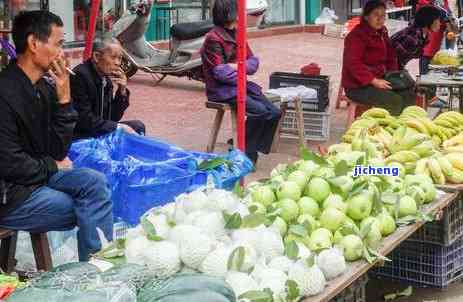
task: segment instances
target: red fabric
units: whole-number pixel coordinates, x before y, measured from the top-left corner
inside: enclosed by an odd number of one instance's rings
[[[386,28],[376,31],[371,28],[366,22],[362,22],[349,33],[345,39],[343,59],[342,80],[342,86],[347,89],[353,89],[363,87],[369,85],[374,78],[383,78],[386,72],[398,70],[398,65],[397,58],[394,53]]]
[[[405,4],[405,0],[394,0],[393,3],[394,1],[394,6],[397,7],[403,7]]]

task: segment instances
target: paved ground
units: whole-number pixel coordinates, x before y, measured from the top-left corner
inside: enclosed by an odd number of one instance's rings
[[[127,119],[142,119],[147,125],[147,130],[149,135],[168,141],[186,149],[205,151],[205,149],[214,113],[204,107],[205,97],[203,84],[185,79],[169,77],[157,87],[153,87],[153,81],[148,74],[139,72],[129,83],[132,92],[131,105],[126,115]],[[261,58],[261,66],[260,71],[253,79],[267,89],[270,73],[278,71],[298,72],[301,66],[314,62],[318,63],[322,68],[322,73],[331,76],[332,87],[331,98],[331,132],[330,141],[322,143],[328,145],[339,141],[341,134],[345,131],[346,117],[346,109],[334,110],[334,101],[338,91],[342,57],[343,40],[323,37],[318,34],[310,34],[293,34],[256,39],[250,41],[253,50]],[[258,163],[257,172],[248,177],[247,182],[265,177],[276,164],[297,159],[297,140],[283,140],[278,153],[262,156]],[[458,283],[445,292],[433,290],[417,290],[413,296],[402,301],[420,302],[425,301],[463,301],[463,286]],[[370,282],[368,301],[380,301],[381,294],[393,292],[395,286],[382,282]],[[231,137],[231,129],[229,116],[224,118],[225,124],[218,141],[222,142]],[[224,151],[224,146],[218,146],[217,151]],[[310,146],[315,147],[318,142],[310,142]],[[410,69],[416,72],[416,63]]]

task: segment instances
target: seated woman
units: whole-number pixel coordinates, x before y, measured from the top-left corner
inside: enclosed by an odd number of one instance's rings
[[[387,72],[398,70],[398,65],[397,58],[391,44],[385,24],[386,12],[386,6],[384,2],[380,0],[371,0],[364,6],[361,23],[354,28],[345,39],[345,45],[343,57],[342,84],[347,96],[353,101],[364,104],[384,108],[389,111],[392,115],[399,115],[404,108],[415,103],[415,93],[413,88],[397,91],[392,90],[391,84],[383,78]]]
[[[226,103],[236,107],[237,97],[237,45],[235,40],[237,21],[236,0],[216,0],[213,9],[213,21],[215,26],[207,35],[201,51],[207,96],[209,101]],[[267,100],[263,94],[260,86],[248,80],[247,85],[246,114],[246,154],[253,162],[257,162],[259,152],[266,154],[270,152],[271,147],[281,114],[280,110]],[[253,54],[248,45],[247,50],[246,73],[250,75],[257,73],[260,61]]]

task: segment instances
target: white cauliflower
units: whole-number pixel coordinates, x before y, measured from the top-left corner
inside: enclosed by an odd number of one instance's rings
[[[207,208],[214,211],[226,211],[232,214],[236,209],[240,202],[236,195],[231,192],[224,190],[219,189],[215,189],[208,193],[208,201]]]
[[[340,275],[346,270],[346,262],[344,257],[342,251],[336,248],[330,248],[332,249],[325,250],[320,253],[316,259],[317,265],[323,272],[327,280],[331,280]]]
[[[288,274],[288,278],[295,281],[299,288],[301,296],[312,296],[320,293],[323,291],[326,284],[326,280],[324,276],[322,271],[315,265],[308,269],[302,261],[298,261],[291,267]]]
[[[206,234],[212,238],[217,239],[227,235],[227,232],[225,228],[225,222],[222,213],[218,212],[211,212],[209,213],[205,213],[198,216],[194,219],[193,224],[198,227],[202,230],[204,234]]]
[[[200,189],[194,191],[190,193],[185,193],[180,195],[176,198],[176,202],[181,203],[183,204],[183,208],[184,210],[187,214],[204,209],[207,206],[208,202],[208,196]]]
[[[257,253],[255,249],[250,245],[245,243],[235,243],[237,244],[233,245],[231,250],[232,252],[236,250],[237,248],[242,247],[244,248],[244,260],[242,265],[240,270],[238,271],[245,272],[250,272],[255,266],[257,262]],[[234,261],[232,262],[235,266],[236,264],[237,257],[234,257]]]
[[[214,250],[208,254],[201,264],[199,270],[203,273],[211,276],[220,277],[225,277],[227,273],[228,269],[228,260],[232,251],[229,248],[222,245],[223,246],[219,246]]]
[[[233,241],[239,243],[239,242],[250,245],[255,248],[258,246],[259,240],[259,233],[257,229],[245,228],[243,229],[238,229],[233,231],[232,236],[231,236]]]
[[[240,272],[231,271],[229,272],[228,272],[226,277],[226,281],[234,291],[237,297],[249,291],[253,290],[257,290],[260,288],[259,287],[255,280],[251,278],[248,274]]]
[[[180,243],[180,258],[184,264],[194,269],[198,269],[201,264],[208,254],[213,250],[214,246],[214,242],[210,238],[205,235],[197,234],[196,236],[188,238]]]
[[[178,250],[175,244],[168,241],[160,241],[158,242],[153,241],[147,246],[142,248],[143,252],[144,262],[148,267],[151,270],[155,273],[156,277],[164,278],[169,277],[173,275],[178,272],[181,268],[181,263]]]
[[[269,261],[274,258],[280,256],[284,255],[284,246],[283,241],[281,236],[278,232],[271,229],[266,229],[261,231],[259,235],[259,239],[257,249],[261,256],[265,257],[266,260]]]
[[[194,237],[201,233],[201,229],[195,226],[189,225],[182,224],[174,226],[169,233],[169,235],[168,239],[179,247],[181,242],[185,241],[186,239]]]
[[[194,225],[195,220],[200,216],[206,214],[207,212],[199,210],[190,213],[186,215],[183,222],[188,225]]]
[[[280,257],[273,258],[270,262],[268,266],[270,268],[282,271],[286,273],[288,273],[290,268],[294,263],[294,261],[285,256],[278,256]]]
[[[266,288],[268,288],[272,291],[274,295],[279,295],[284,293],[286,288],[286,283],[288,279],[288,277],[284,272],[277,270],[269,268],[263,271],[262,277],[259,283],[260,288],[263,290]]]
[[[168,218],[165,214],[161,214],[154,212],[147,215],[146,218],[153,226],[156,232],[156,235],[162,238],[162,239],[166,239],[168,236],[170,229],[170,227],[168,223]]]
[[[175,202],[171,202],[166,204],[160,208],[159,212],[164,214],[168,217],[169,217],[173,218],[175,215],[176,206]]]
[[[298,254],[299,258],[303,259],[303,260],[308,258],[310,257],[312,253],[311,252],[303,243],[297,242],[296,243],[297,247],[298,245]]]
[[[128,263],[142,264],[146,264],[145,261],[145,250],[154,248],[154,241],[150,241],[144,234],[135,229],[134,228],[133,232],[131,228],[127,237],[125,252],[125,255]]]

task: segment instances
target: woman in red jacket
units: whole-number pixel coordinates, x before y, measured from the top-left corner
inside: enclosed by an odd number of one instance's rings
[[[386,7],[383,1],[379,0],[372,0],[367,3],[363,9],[362,21],[349,33],[345,39],[345,45],[343,58],[342,83],[348,97],[352,100],[356,102],[384,108],[394,115],[399,115],[404,107],[415,103],[415,94],[413,90],[393,91],[390,83],[383,79],[385,74],[390,71],[394,71],[398,70],[398,65],[397,58],[393,49],[385,27]]]

